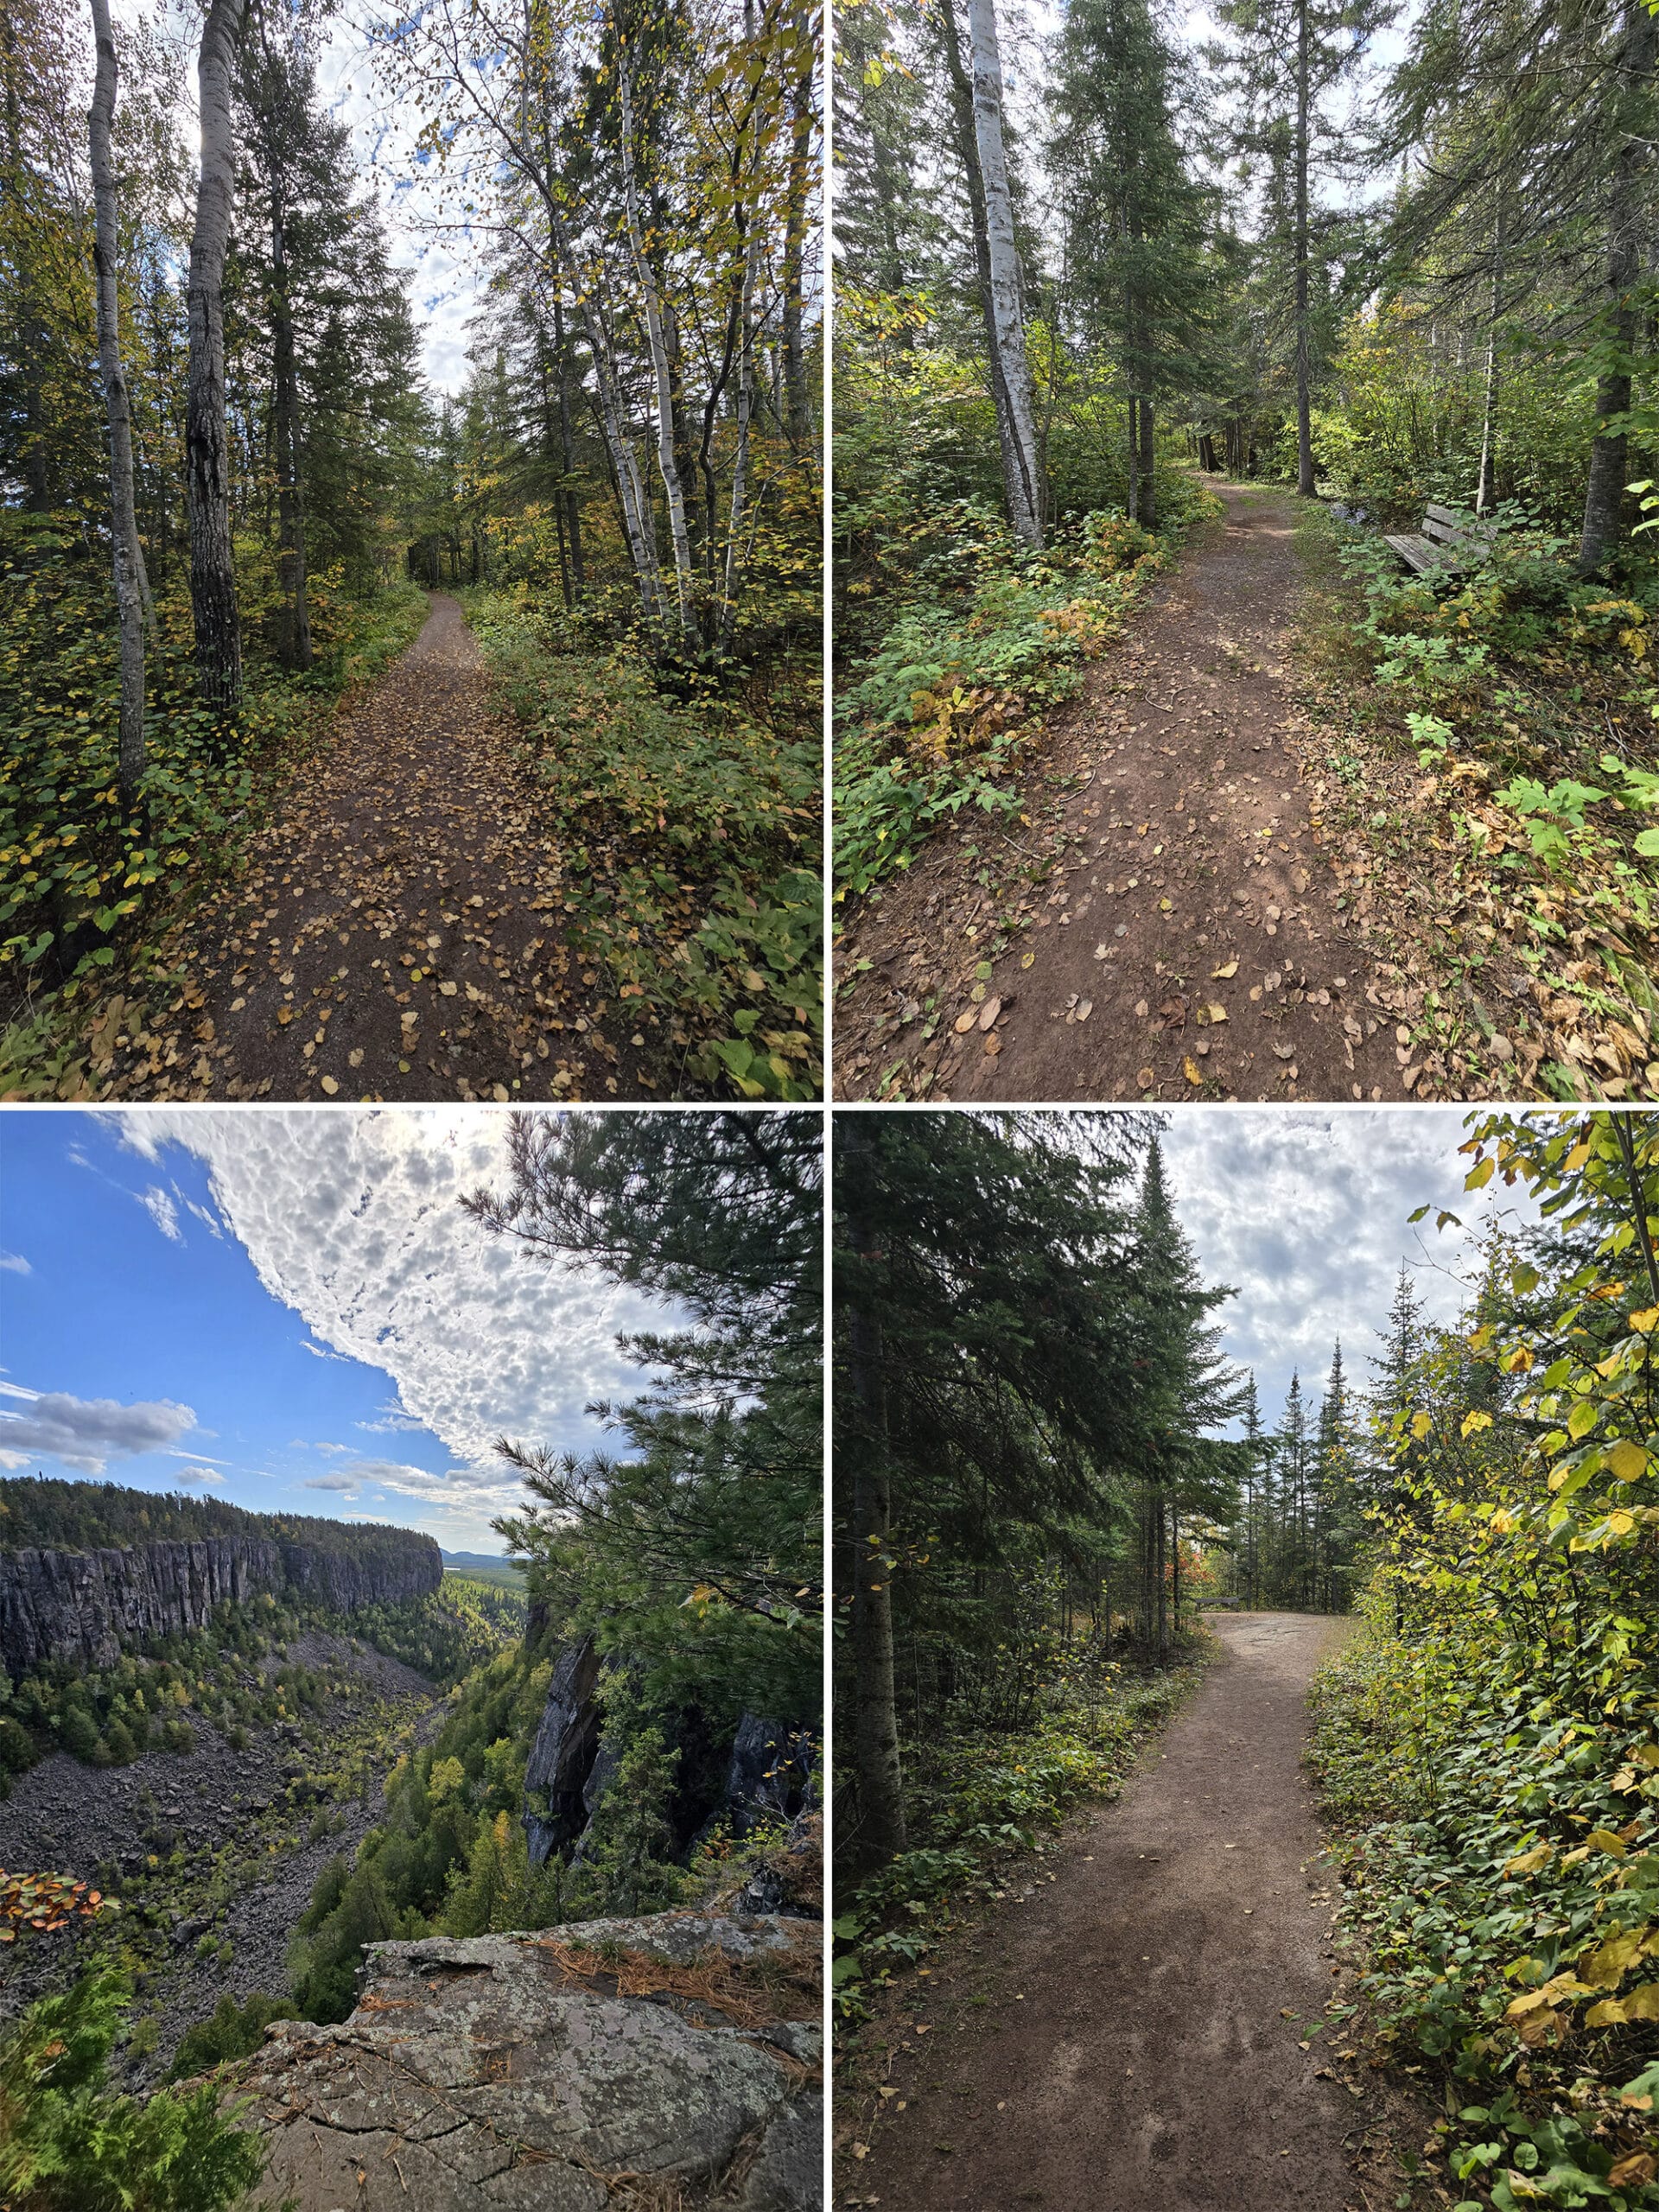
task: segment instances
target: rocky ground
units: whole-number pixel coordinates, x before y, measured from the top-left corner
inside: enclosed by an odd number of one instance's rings
[[[250,1732],[247,1750],[238,1752],[213,1725],[195,1719],[195,1750],[185,1756],[152,1751],[127,1766],[97,1770],[59,1753],[15,1780],[10,1797],[0,1804],[0,1868],[63,1871],[101,1885],[118,1901],[119,1918],[100,1922],[98,1935],[115,1932],[139,1954],[144,1975],[134,2020],[155,2024],[140,2039],[137,2080],[163,2072],[184,2030],[211,2013],[224,1995],[285,1994],[287,1947],[320,1871],[335,1853],[350,1853],[380,1814],[380,1783],[405,1729],[420,1738],[437,1725],[443,1702],[430,1683],[400,1663],[348,1637],[310,1631],[263,1662],[270,1671],[288,1662],[352,1675],[358,1695],[336,1701],[314,1726],[315,1749],[297,1722]],[[0,1994],[0,2015],[60,1980],[96,1938],[89,1932],[73,1953],[60,1936],[19,1951]],[[231,1863],[261,1871],[237,1880],[218,1910],[207,1892]]]
[[[577,1924],[541,1933],[373,1945],[357,2011],[338,2028],[281,2022],[239,2073],[236,2091],[254,2100],[245,2123],[266,2133],[270,2164],[246,2212],[290,2202],[301,2212],[405,2212],[412,2201],[429,2212],[598,2212],[608,2206],[812,2212],[821,2205],[822,1929],[813,1922],[675,1914]]]

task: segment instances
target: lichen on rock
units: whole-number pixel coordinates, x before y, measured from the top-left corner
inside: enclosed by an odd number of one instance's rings
[[[294,2199],[301,2212],[602,2212],[606,2205],[802,2212],[821,2206],[821,1929],[796,1919],[671,1914],[462,1939],[441,1936],[369,1946],[357,2009],[338,2027],[276,2022],[263,2049],[240,2069],[234,2094],[251,2100],[241,2123],[267,2135],[270,2166],[246,2212]]]

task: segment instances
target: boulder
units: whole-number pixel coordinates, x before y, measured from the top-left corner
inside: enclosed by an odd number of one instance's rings
[[[261,2051],[240,2068],[231,2094],[251,2099],[239,2122],[266,2135],[271,2163],[243,2212],[295,2201],[298,2211],[420,2212],[601,2212],[617,2201],[749,2212],[815,2212],[823,2203],[819,1931],[789,1921],[675,1914],[467,1939],[437,1937],[368,1947],[357,2010],[339,2027],[276,2022]]]

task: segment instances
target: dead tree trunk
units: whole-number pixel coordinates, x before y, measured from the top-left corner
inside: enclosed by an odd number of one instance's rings
[[[1019,269],[1002,127],[1003,92],[994,0],[970,0],[975,131],[984,198],[993,350],[1007,393],[1014,467],[1007,486],[1010,521],[1016,535],[1029,544],[1040,545],[1043,539],[1041,483],[1032,377],[1025,345]]]

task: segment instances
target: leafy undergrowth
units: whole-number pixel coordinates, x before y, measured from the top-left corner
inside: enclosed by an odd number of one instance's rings
[[[1598,1717],[1582,1687],[1603,1662],[1604,1623],[1589,1626],[1588,1647],[1563,1647],[1551,1679],[1489,1700],[1478,1667],[1455,1674],[1444,1648],[1402,1639],[1374,1617],[1366,1633],[1324,1669],[1314,1687],[1312,1757],[1347,1889],[1346,1923],[1364,1952],[1359,1988],[1384,2046],[1411,2069],[1442,2079],[1446,2104],[1445,2152],[1466,2204],[1606,2206],[1613,2212],[1658,2206],[1659,1986],[1614,1992],[1659,1945],[1659,1751],[1648,1721]]]
[[[1659,689],[1649,661],[1659,605],[1659,573],[1645,568],[1615,587],[1577,579],[1565,543],[1505,507],[1491,561],[1459,576],[1408,577],[1377,538],[1309,510],[1300,536],[1314,581],[1302,614],[1300,646],[1308,700],[1324,727],[1309,778],[1316,819],[1361,933],[1395,955],[1419,1096],[1659,1096],[1659,995],[1652,981],[1659,916]]]
[[[962,500],[935,523],[927,548],[893,601],[895,615],[874,650],[850,670],[837,707],[835,864],[839,896],[864,893],[887,874],[910,866],[927,836],[966,810],[1003,822],[1021,816],[1018,772],[1052,709],[1082,689],[1084,664],[1102,657],[1153,576],[1166,565],[1193,521],[1220,512],[1220,503],[1193,479],[1172,478],[1165,526],[1156,536],[1121,514],[1093,513],[1056,532],[1041,553],[1020,546],[999,516],[978,501]]]
[[[1081,1646],[1067,1658],[1041,1697],[1030,1724],[1016,1732],[978,1729],[939,1734],[905,1750],[906,1803],[911,1847],[844,1897],[832,1926],[838,1952],[833,1972],[837,2013],[849,2027],[868,2017],[880,1993],[905,1976],[986,1903],[1003,1896],[1017,1855],[1045,1852],[1067,1815],[1083,1802],[1115,1796],[1147,1736],[1167,1722],[1194,1688],[1214,1649],[1205,1640],[1166,1670],[1143,1673]]]
[[[114,2089],[109,2081],[110,2057],[126,2029],[132,1997],[131,1982],[117,1973],[86,1975],[67,1992],[29,2005],[0,2044],[0,2195],[16,2212],[212,2212],[238,2201],[263,2177],[267,2153],[258,2138],[238,2130],[215,2084],[137,2098]]]
[[[530,731],[528,750],[574,889],[569,921],[577,948],[608,972],[620,995],[690,1031],[688,1071],[700,1082],[751,1098],[796,1099],[818,1096],[822,1080],[822,881],[817,869],[822,757],[815,730],[793,738],[763,729],[740,708],[710,701],[683,707],[665,699],[632,652],[569,651],[561,620],[537,608],[525,593],[480,590],[461,594],[493,673]]]
[[[287,676],[251,655],[244,708],[228,741],[197,701],[190,609],[181,591],[159,596],[147,679],[146,763],[139,807],[124,815],[115,790],[119,671],[106,576],[57,518],[0,518],[0,1098],[83,1096],[92,1057],[88,1036],[110,988],[167,988],[156,952],[172,919],[210,882],[233,870],[244,840],[279,801],[283,783],[327,735],[341,695],[372,681],[413,641],[427,614],[425,593],[400,582],[365,603],[352,600],[330,572],[312,579],[310,601],[316,664],[305,675]]]

